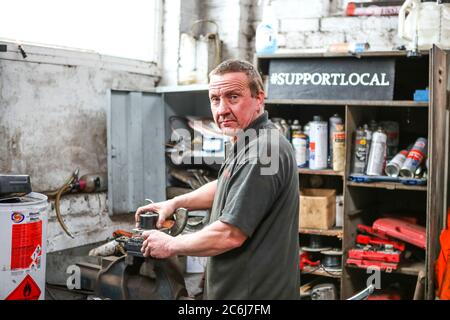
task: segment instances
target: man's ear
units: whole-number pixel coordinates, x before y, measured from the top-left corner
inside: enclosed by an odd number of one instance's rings
[[[260,91],[256,98],[258,102],[259,108],[258,112],[260,112],[264,105],[265,96],[265,92],[264,91]]]

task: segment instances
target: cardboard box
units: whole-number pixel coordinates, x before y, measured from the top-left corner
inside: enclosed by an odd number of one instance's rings
[[[306,189],[306,188],[300,191],[300,205],[299,228],[325,229],[324,230],[330,229],[334,226],[336,218],[336,190],[332,189]]]

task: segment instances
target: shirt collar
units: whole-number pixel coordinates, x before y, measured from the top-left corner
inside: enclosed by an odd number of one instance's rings
[[[268,121],[268,113],[269,112],[265,111],[259,116],[252,122],[250,124],[245,130],[245,131],[249,129],[258,129],[265,125]]]

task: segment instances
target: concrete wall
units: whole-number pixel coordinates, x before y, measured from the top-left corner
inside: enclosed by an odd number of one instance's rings
[[[158,79],[158,73],[155,64],[103,56],[97,54],[23,45],[28,57],[24,59],[18,51],[16,44],[8,43],[8,52],[0,52],[0,173],[23,173],[31,176],[33,190],[39,192],[54,190],[61,186],[76,168],[80,168],[80,175],[88,173],[107,172],[106,126],[107,96],[109,89],[137,90],[150,90]],[[60,207],[66,223],[76,237],[74,241],[64,234],[56,219],[53,208],[49,213],[48,250],[54,251],[104,240],[116,229],[129,228],[133,225],[133,217],[111,219],[107,214],[106,193],[69,195],[64,197]]]

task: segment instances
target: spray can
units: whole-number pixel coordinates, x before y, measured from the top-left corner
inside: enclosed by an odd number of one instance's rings
[[[307,156],[308,162],[308,167],[309,167],[310,149],[310,121],[303,126],[303,133],[307,136],[308,140]]]
[[[333,146],[333,152],[332,167],[334,171],[342,171],[344,170],[345,158],[345,136],[344,125],[340,124],[336,124],[336,129],[333,134],[332,144]]]
[[[399,138],[399,123],[394,121],[384,121],[380,122],[380,127],[383,127],[386,133],[387,137],[387,159],[389,160],[393,158],[398,152]]]
[[[399,174],[408,154],[408,150],[404,149],[399,152],[386,166],[385,171],[386,175],[393,177],[398,177]]]
[[[343,120],[338,114],[334,114],[333,116],[329,118],[329,137],[328,144],[329,144],[328,148],[329,154],[328,163],[330,167],[332,167],[333,155],[333,135],[336,130],[336,126],[338,125],[342,125],[343,124]]]
[[[327,122],[323,121],[320,116],[314,116],[312,122],[310,122],[310,131],[309,140],[310,138],[309,149],[310,152],[309,157],[309,168],[313,170],[327,169],[328,155],[327,149],[328,131],[328,126]]]
[[[353,158],[351,174],[364,174],[366,166],[367,160],[367,152],[368,154],[366,136],[363,128],[359,126],[355,132]]]
[[[427,154],[427,138],[418,138],[409,152],[405,161],[400,171],[400,176],[405,177],[412,178],[417,168],[425,158]]]
[[[386,154],[386,149],[387,135],[380,126],[376,132],[374,132],[369,155],[367,163],[367,167],[366,174],[369,175],[382,175],[384,167]]]
[[[297,132],[301,131],[301,127],[298,119],[295,119],[291,125],[290,126],[291,142],[292,143],[294,133]]]
[[[366,141],[367,159],[369,159],[370,155],[372,138],[373,132],[376,132],[376,130],[377,129],[373,130],[370,129],[368,124],[364,124],[363,127],[364,133],[365,131]],[[366,168],[367,170],[367,167]]]
[[[374,132],[377,131],[378,125],[376,121],[377,120],[372,119],[371,121],[370,119],[369,126],[370,131]]]
[[[292,144],[294,148],[295,152],[297,167],[302,168],[307,168],[309,165],[308,151],[309,145],[309,140],[308,136],[301,132],[301,128],[299,125],[299,129],[295,131],[293,131],[292,136]]]

